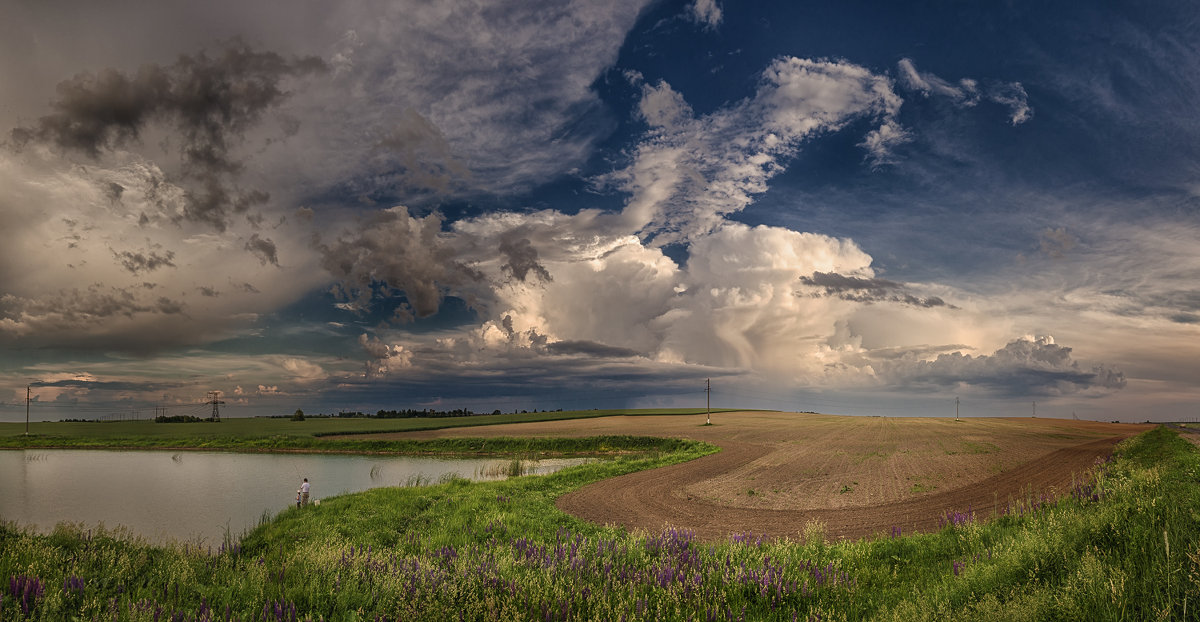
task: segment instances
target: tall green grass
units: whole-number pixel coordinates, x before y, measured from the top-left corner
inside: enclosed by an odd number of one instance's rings
[[[1116,620],[1195,619],[1200,580],[1200,453],[1161,427],[1120,445],[1116,461],[1102,465],[1093,479],[1055,499],[1030,494],[999,517],[974,516],[956,507],[941,532],[913,535],[890,533],[857,542],[828,541],[820,524],[799,525],[793,538],[769,540],[744,532],[718,542],[701,542],[688,531],[665,526],[648,534],[589,524],[561,513],[553,506],[556,497],[591,481],[700,456],[712,448],[688,443],[658,456],[631,456],[569,468],[552,475],[481,484],[457,480],[426,488],[379,489],[324,500],[320,506],[287,510],[223,551],[151,547],[104,533],[65,527],[47,537],[0,527],[0,621],[29,619],[204,620],[840,620]]]

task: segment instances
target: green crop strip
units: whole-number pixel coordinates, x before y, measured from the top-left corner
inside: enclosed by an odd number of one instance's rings
[[[264,437],[177,437],[169,438],[125,437],[90,438],[76,437],[40,436],[0,438],[0,448],[134,449],[238,451],[243,452],[293,452],[367,454],[439,455],[598,455],[648,452],[671,452],[690,445],[687,441],[661,438],[617,435],[573,438],[525,437],[457,438],[418,440],[323,439],[308,437],[283,435]]]
[[[623,409],[606,410],[565,411],[429,418],[403,418],[399,419],[371,418],[308,417],[303,421],[292,421],[287,418],[226,418],[219,422],[173,423],[156,423],[149,420],[105,422],[33,422],[30,426],[30,434],[25,436],[25,423],[0,423],[0,447],[22,447],[40,437],[60,439],[64,444],[69,438],[89,442],[98,439],[157,438],[170,439],[235,438],[254,438],[279,436],[318,437],[337,435],[420,431],[462,427],[597,418],[617,415],[628,416],[695,415],[705,413],[705,409]],[[713,409],[713,414],[726,411]]]

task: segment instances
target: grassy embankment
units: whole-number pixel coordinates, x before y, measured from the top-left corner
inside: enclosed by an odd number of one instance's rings
[[[1200,586],[1200,452],[1163,427],[1121,444],[1116,461],[1100,466],[1094,480],[1056,501],[1031,494],[1005,515],[987,520],[959,512],[947,514],[948,525],[939,533],[826,543],[819,525],[807,525],[798,539],[764,542],[746,533],[718,543],[702,543],[680,530],[633,534],[580,522],[555,510],[552,499],[585,483],[632,470],[699,456],[706,448],[690,444],[669,455],[623,459],[569,468],[553,475],[487,483],[457,481],[424,489],[392,488],[327,499],[321,506],[288,510],[228,550],[217,552],[154,548],[66,528],[46,537],[0,529],[0,620],[41,619],[320,620],[663,620],[924,619],[1101,620],[1196,619]]]

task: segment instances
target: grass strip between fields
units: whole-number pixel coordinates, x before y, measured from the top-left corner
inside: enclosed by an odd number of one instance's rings
[[[47,536],[5,526],[0,533],[0,620],[46,619],[183,620],[705,620],[885,619],[1108,620],[1195,619],[1200,587],[1200,451],[1168,429],[1162,427],[1120,444],[1114,461],[1099,464],[1093,476],[1055,499],[1035,491],[1011,504],[1002,516],[974,516],[964,508],[949,508],[947,526],[937,533],[913,535],[887,533],[856,542],[828,542],[820,524],[797,525],[796,537],[768,541],[746,532],[720,542],[700,542],[689,531],[668,526],[648,534],[583,523],[555,509],[556,497],[598,479],[699,457],[713,448],[686,441],[665,453],[642,453],[568,468],[554,474],[480,483],[458,480],[424,488],[383,488],[324,500],[320,506],[285,510],[240,540],[232,537],[214,552],[186,546],[155,547],[76,527],[64,526]]]

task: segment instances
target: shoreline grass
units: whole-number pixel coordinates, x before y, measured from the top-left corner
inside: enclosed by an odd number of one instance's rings
[[[318,507],[290,509],[219,551],[154,547],[68,526],[44,537],[0,525],[0,619],[231,620],[791,620],[825,619],[936,620],[948,619],[1089,620],[1195,619],[1200,591],[1200,451],[1162,426],[1118,445],[1115,459],[1057,499],[1032,499],[1021,510],[987,520],[959,511],[936,533],[909,535],[893,533],[853,542],[828,542],[820,524],[798,525],[796,538],[768,540],[744,532],[719,542],[700,542],[688,531],[667,526],[652,534],[584,523],[555,509],[554,499],[591,481],[697,457],[713,449],[692,442],[661,455],[633,456],[568,468],[554,474],[483,483],[456,480],[424,489],[384,488],[327,499]]]

